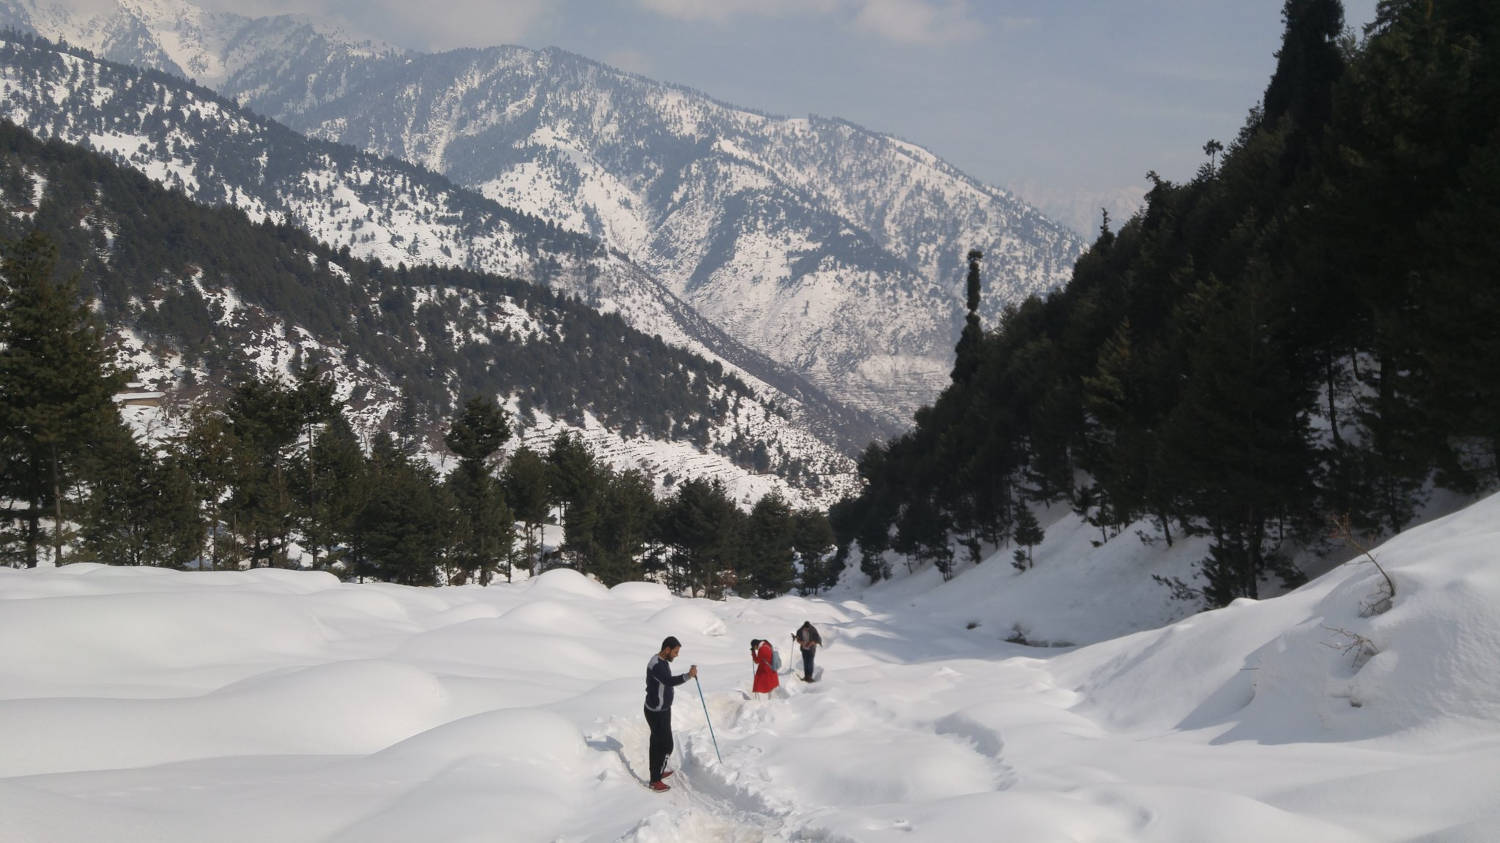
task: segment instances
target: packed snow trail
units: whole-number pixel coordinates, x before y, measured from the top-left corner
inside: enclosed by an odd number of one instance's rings
[[[657,794],[646,789],[645,763],[650,733],[643,720],[637,725],[617,716],[612,718],[600,738],[588,741],[592,747],[615,753],[621,767],[640,789],[641,798],[662,802],[632,828],[620,835],[618,839],[641,842],[690,839],[733,843],[778,840],[777,821],[697,793],[693,786],[694,778],[709,774],[689,748],[693,742],[678,726],[677,746],[667,765],[675,771],[667,780],[672,790]]]

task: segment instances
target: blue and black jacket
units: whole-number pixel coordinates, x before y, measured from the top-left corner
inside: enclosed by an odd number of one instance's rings
[[[647,666],[646,675],[646,691],[645,708],[650,711],[661,711],[669,709],[672,705],[675,686],[683,683],[689,678],[687,673],[674,676],[670,671],[670,663],[657,655],[652,656]]]

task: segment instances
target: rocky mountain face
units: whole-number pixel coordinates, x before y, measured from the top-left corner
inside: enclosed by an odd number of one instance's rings
[[[370,44],[290,18],[249,19],[208,13],[177,0],[120,0],[94,16],[58,13],[30,0],[0,0],[0,21],[79,44],[110,58],[187,75],[301,132],[422,165],[509,207],[599,239],[732,337],[801,373],[828,392],[899,427],[945,383],[962,317],[963,256],[973,247],[986,252],[983,315],[990,325],[1005,305],[1063,283],[1083,243],[1006,192],[976,182],[916,145],[835,119],[775,117],[720,103],[699,92],[646,80],[562,51],[506,47],[421,54]]]

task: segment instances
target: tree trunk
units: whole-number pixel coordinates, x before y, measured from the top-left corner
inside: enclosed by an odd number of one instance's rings
[[[1259,599],[1258,590],[1258,578],[1263,565],[1263,544],[1264,527],[1263,520],[1253,505],[1249,511],[1246,524],[1245,549],[1247,565],[1245,588],[1245,595],[1253,599]]]
[[[1399,488],[1394,475],[1395,447],[1391,430],[1390,409],[1394,402],[1394,382],[1395,362],[1389,354],[1383,351],[1379,354],[1377,404],[1379,412],[1375,442],[1376,450],[1382,462],[1380,482],[1382,514],[1390,527],[1392,533],[1400,533],[1402,525],[1397,500]]]
[[[308,424],[307,429],[307,451],[309,492],[308,510],[310,519],[317,519],[317,490],[313,457],[314,437],[313,424]],[[318,549],[316,543],[309,541],[309,551],[311,555],[311,569],[315,570],[319,569],[318,560]]]
[[[210,570],[217,570],[219,549],[218,544],[217,513],[217,507],[211,504],[207,509],[208,538],[207,555]]]
[[[50,445],[50,466],[52,486],[54,498],[54,553],[53,562],[54,566],[61,566],[63,562],[63,554],[62,550],[64,521],[63,516],[62,487],[56,443]]]
[[[33,500],[28,508],[26,538],[26,568],[34,568],[38,567],[38,560],[40,533],[40,500]]]

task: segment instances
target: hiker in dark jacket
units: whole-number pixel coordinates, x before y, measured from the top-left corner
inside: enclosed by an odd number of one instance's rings
[[[681,644],[674,636],[669,636],[662,641],[660,651],[649,660],[646,671],[646,694],[644,712],[650,731],[649,757],[650,775],[649,787],[657,792],[671,789],[661,780],[673,773],[665,768],[666,760],[671,753],[674,745],[671,726],[671,709],[675,686],[697,676],[696,665],[692,665],[686,673],[674,676],[670,671],[670,664],[680,652]]]
[[[808,620],[792,635],[801,649],[804,666],[804,674],[803,679],[808,682],[814,681],[814,660],[816,648],[821,645],[821,638],[815,627]]]

